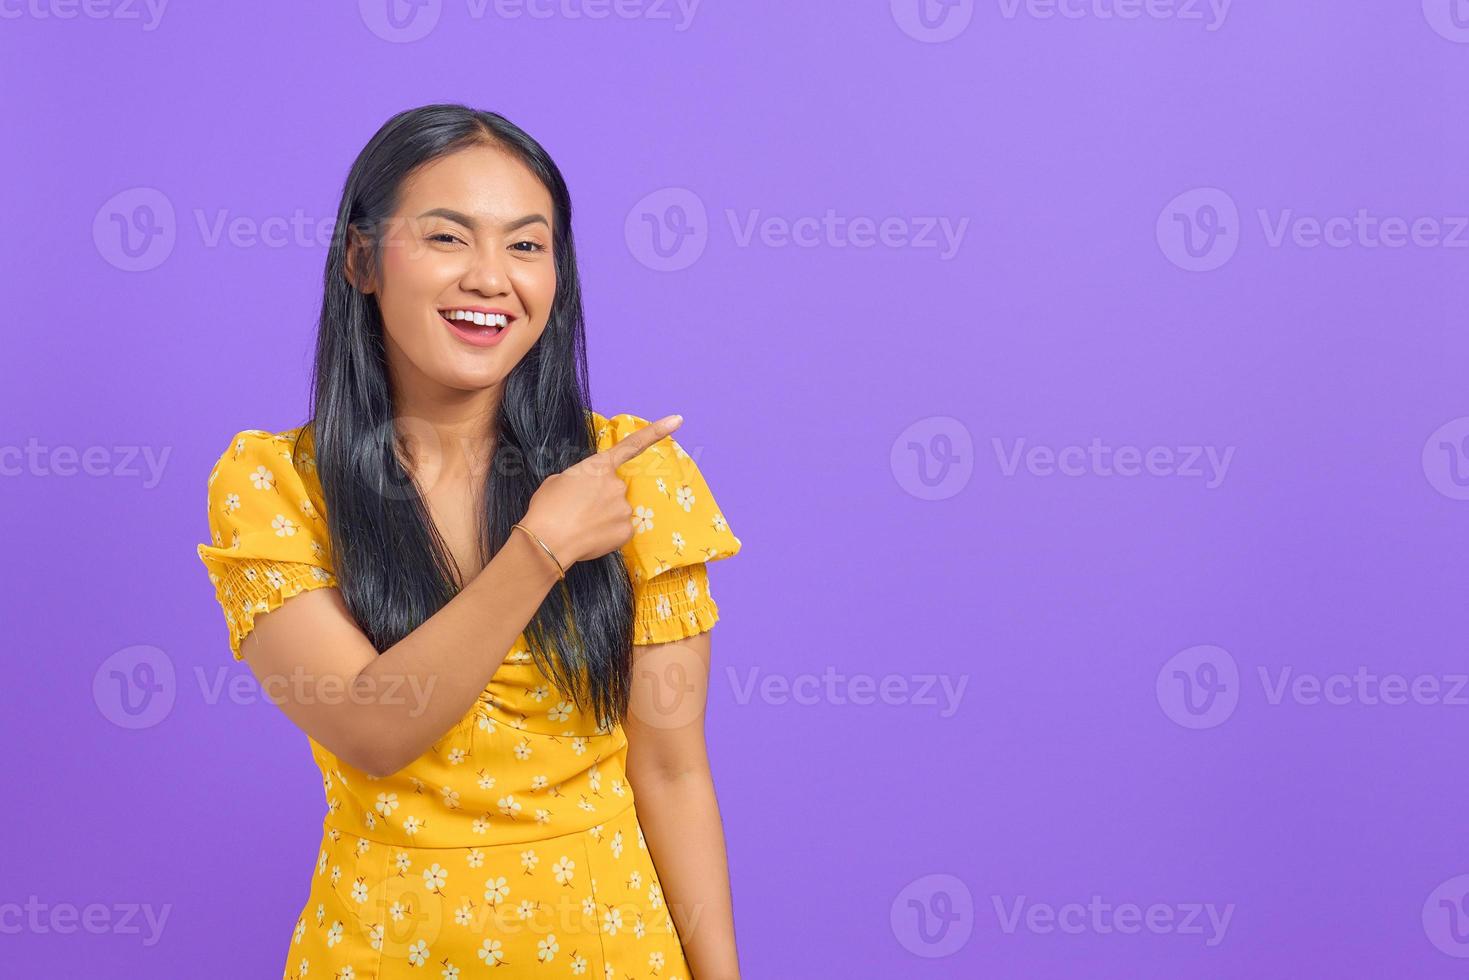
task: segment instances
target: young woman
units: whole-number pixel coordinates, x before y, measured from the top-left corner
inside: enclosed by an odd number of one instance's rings
[[[319,859],[287,949],[286,977],[337,978],[581,976],[599,979],[717,980],[739,976],[724,841],[702,733],[712,627],[718,617],[705,566],[741,550],[694,462],[670,436],[682,417],[603,416],[589,409],[582,314],[568,188],[539,143],[501,116],[452,104],[401,112],[385,124],[356,159],[347,179],[325,272],[310,422],[282,432],[238,431],[208,477],[211,544],[198,546],[224,613],[235,658],[246,660],[267,693],[307,735],[328,803]]]

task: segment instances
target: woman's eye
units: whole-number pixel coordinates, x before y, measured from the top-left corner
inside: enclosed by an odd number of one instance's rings
[[[525,245],[530,245],[530,251],[544,251],[545,247],[539,243],[533,241],[526,240],[516,243],[516,246]]]
[[[460,242],[460,239],[449,233],[439,233],[430,236],[430,241],[439,241],[447,239],[448,241],[455,242]]]

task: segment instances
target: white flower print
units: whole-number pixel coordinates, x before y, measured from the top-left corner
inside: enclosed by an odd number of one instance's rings
[[[545,775],[537,775],[532,778],[531,787],[533,791],[543,790],[549,782]]]
[[[488,817],[476,817],[471,826],[474,833],[482,835],[488,832],[490,824]]]
[[[423,871],[422,875],[427,889],[433,892],[441,892],[447,881],[447,870],[436,862]]]
[[[284,537],[294,536],[298,531],[300,526],[293,521],[281,514],[277,514],[271,522],[271,525],[277,536]]]
[[[509,897],[510,889],[504,876],[487,879],[485,886],[484,898],[494,906]]]
[[[627,883],[628,889],[635,891],[641,888],[641,873],[637,870],[633,870],[629,875]]]
[[[663,478],[659,477],[655,479],[655,486],[659,494],[666,497],[668,494]]]
[[[343,935],[343,924],[339,921],[334,921],[333,924],[327,932],[326,941],[329,949],[342,941]]]
[[[653,518],[654,514],[653,509],[640,505],[635,508],[632,522],[636,533],[642,533],[652,530],[654,526]]]
[[[620,858],[623,846],[622,832],[618,830],[613,835],[610,842],[610,847],[615,858]]]
[[[446,980],[458,980],[461,972],[458,967],[450,963],[446,963],[441,975]]]
[[[587,967],[587,960],[579,954],[575,954],[571,963],[571,972],[575,975],[580,975],[585,974]]]
[[[534,868],[539,861],[539,857],[533,849],[529,849],[520,853],[521,862],[526,874],[531,874]]]
[[[450,786],[444,785],[441,789],[441,793],[445,806],[451,809],[456,809],[460,807],[460,794]]]
[[[650,953],[649,958],[649,967],[654,971],[660,970],[665,964],[665,957],[663,953],[655,950]]]
[[[579,756],[585,753],[588,747],[588,741],[586,737],[580,736],[573,738],[571,746],[574,753]]]
[[[545,700],[550,694],[550,689],[544,685],[538,685],[529,690],[529,696],[538,703]]]
[[[455,923],[462,926],[468,926],[473,920],[473,912],[471,907],[467,902],[455,910]]]
[[[484,852],[477,848],[471,848],[466,855],[466,860],[469,867],[474,868],[478,868],[482,866],[484,861]]]
[[[269,490],[274,489],[274,473],[264,465],[260,465],[248,475],[255,489],[260,490]]]
[[[223,506],[227,512],[232,512],[238,510],[242,504],[238,494],[232,492],[225,495]]]
[[[468,753],[463,748],[457,747],[451,750],[448,755],[448,760],[449,764],[454,765],[462,764],[464,760],[468,757]]]
[[[514,819],[522,808],[522,804],[515,800],[513,794],[499,798],[497,805],[502,813]]]
[[[549,720],[556,722],[561,722],[570,718],[573,705],[570,701],[561,700],[547,712]]]
[[[522,900],[517,907],[517,914],[520,919],[527,920],[531,918],[535,913],[538,907],[538,903],[530,900]]]
[[[585,916],[595,916],[596,908],[594,899],[589,895],[583,897],[582,904],[582,911]]]
[[[340,865],[333,865],[329,877],[330,881],[334,886],[339,883],[341,875]]]
[[[406,851],[399,851],[394,858],[394,862],[396,869],[399,874],[405,874],[411,869],[411,860]]]
[[[306,925],[303,917],[298,919],[296,927],[293,937],[293,942],[299,944],[304,936]]]
[[[395,810],[398,806],[397,794],[385,792],[378,794],[375,806],[376,811],[385,817],[390,816],[393,810]]]
[[[363,879],[359,878],[354,883],[351,890],[352,898],[359,904],[365,904],[369,896],[369,890]]]
[[[409,962],[414,966],[421,966],[425,964],[429,957],[429,948],[427,942],[423,940],[419,940],[409,947],[408,954]]]
[[[523,761],[529,758],[532,753],[528,740],[523,739],[514,746],[514,754],[517,759]]]
[[[485,939],[478,953],[479,958],[491,966],[497,966],[504,961],[504,956],[502,942],[497,939]]]
[[[635,937],[640,939],[645,937],[646,931],[646,927],[641,915],[637,915],[633,928],[633,933]]]
[[[536,823],[543,825],[548,824],[551,819],[551,814],[549,810],[543,808],[536,810],[534,815]]]
[[[370,926],[368,934],[370,943],[374,950],[381,950],[384,936],[385,926],[381,923],[375,923]]]
[[[574,874],[575,862],[563,855],[552,867],[553,872],[558,883],[569,887]]]
[[[403,823],[403,828],[406,833],[411,836],[416,834],[421,827],[426,823],[420,818],[416,816],[408,816]]]
[[[716,514],[712,520],[712,525],[715,531],[722,533],[728,531],[728,526],[722,514]]]
[[[683,485],[677,491],[675,497],[675,501],[686,513],[691,511],[695,501],[695,495],[692,489],[687,485]]]
[[[549,962],[554,958],[555,954],[559,949],[559,945],[556,940],[554,933],[548,933],[546,937],[538,942],[538,948],[537,957],[540,962],[544,963]]]
[[[622,918],[620,909],[614,906],[610,906],[604,915],[602,924],[604,930],[610,935],[616,935],[619,930],[622,926]]]
[[[477,786],[481,789],[491,789],[495,784],[495,777],[480,769],[478,776]]]
[[[685,546],[685,540],[680,532],[674,531],[671,536],[671,542],[675,554],[682,554]]]

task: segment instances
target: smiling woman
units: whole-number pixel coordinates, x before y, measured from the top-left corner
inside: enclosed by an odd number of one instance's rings
[[[668,980],[738,976],[724,843],[702,736],[710,631],[718,618],[705,567],[741,548],[694,460],[671,436],[682,417],[603,416],[589,408],[580,295],[564,180],[541,146],[501,116],[448,104],[398,114],[375,135],[351,167],[327,264],[310,421],[287,431],[239,430],[208,475],[210,543],[198,545],[226,621],[231,647],[308,737],[328,802],[319,859],[287,950],[286,977],[451,977],[493,966],[498,977],[560,974]]]

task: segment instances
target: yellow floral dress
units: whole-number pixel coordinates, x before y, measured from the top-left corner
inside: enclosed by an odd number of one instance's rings
[[[690,973],[638,820],[626,772],[627,740],[622,727],[600,728],[560,693],[531,659],[521,635],[472,708],[425,753],[393,775],[376,779],[345,763],[308,736],[309,746],[322,775],[327,805],[321,845],[306,901],[289,939],[284,976],[352,980],[383,978],[586,977],[596,980],[689,980]],[[223,611],[235,660],[255,618],[305,590],[337,585],[308,425],[278,433],[249,429],[237,433],[208,476],[208,514],[212,543],[197,548]],[[634,643],[670,642],[711,628],[719,615],[708,589],[706,563],[738,554],[740,547],[693,460],[670,435],[619,468],[635,511],[635,535],[622,550],[635,583]],[[650,423],[634,415],[594,415],[600,450]]]

